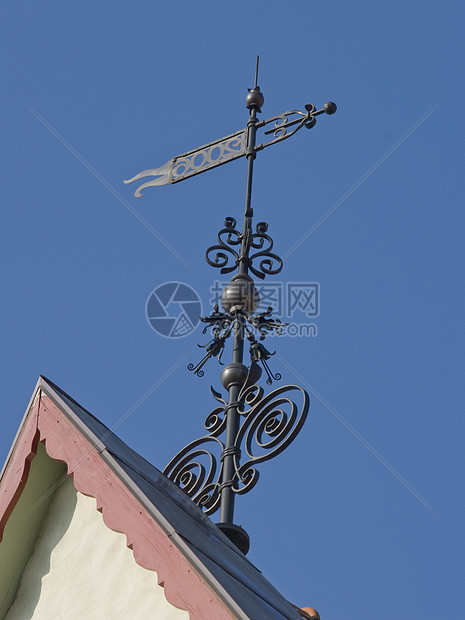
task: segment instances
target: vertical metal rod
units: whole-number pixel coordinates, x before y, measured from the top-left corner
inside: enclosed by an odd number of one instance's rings
[[[245,234],[247,229],[247,218],[252,218],[253,214],[253,210],[251,207],[252,185],[253,175],[253,166],[256,155],[255,153],[256,129],[257,118],[256,117],[257,111],[254,106],[250,111],[250,115],[247,128],[248,128],[247,141],[246,155],[248,162],[248,169],[246,191],[245,212],[245,216],[243,233]]]
[[[247,128],[247,142],[246,155],[248,162],[245,208],[240,257],[242,259],[239,264],[238,274],[248,275],[248,245],[250,236],[252,232],[252,224],[253,210],[251,206],[253,166],[256,155],[255,151],[256,137],[257,111],[258,106],[251,106]],[[222,482],[231,483],[235,472],[234,461],[235,455],[234,446],[239,427],[239,414],[237,410],[237,402],[241,386],[237,384],[231,384],[229,387],[227,417],[225,445],[223,456],[223,469]],[[233,524],[235,495],[229,483],[221,488],[220,517],[219,523]],[[243,364],[243,358],[245,327],[245,317],[238,312],[235,317],[233,353],[233,362]],[[258,69],[258,56],[257,56],[255,80],[255,88],[257,87]]]
[[[221,489],[221,493],[220,516],[219,523],[233,524],[234,516],[235,495],[231,487],[234,476],[234,453],[231,449],[234,445],[239,427],[239,415],[237,411],[237,406],[232,405],[227,411],[227,423],[225,443],[225,453],[223,456],[223,475],[222,480],[228,482]],[[231,385],[229,389],[229,405],[235,403],[239,394],[240,386],[236,385]]]
[[[255,79],[254,88],[256,88],[258,84],[258,78],[259,60],[259,55],[257,55],[256,58],[256,64],[255,75]]]

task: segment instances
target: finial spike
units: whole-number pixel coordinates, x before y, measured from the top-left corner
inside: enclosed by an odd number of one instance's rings
[[[259,60],[259,55],[257,55],[256,58],[255,78],[254,88],[256,88],[258,84],[258,78]]]

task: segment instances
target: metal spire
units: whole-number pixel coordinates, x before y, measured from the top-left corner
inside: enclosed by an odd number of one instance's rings
[[[234,522],[235,496],[250,491],[258,480],[259,474],[255,467],[259,463],[268,460],[283,451],[294,439],[302,427],[308,414],[309,396],[301,387],[294,385],[280,387],[266,395],[258,384],[262,371],[259,362],[266,371],[268,385],[282,377],[271,371],[267,361],[273,354],[265,348],[263,341],[269,332],[280,334],[284,324],[272,316],[272,309],[256,314],[259,303],[259,295],[250,273],[261,279],[281,272],[283,262],[273,251],[273,241],[267,233],[268,225],[259,221],[253,231],[252,185],[254,161],[258,151],[294,135],[301,127],[313,128],[320,113],[333,114],[337,108],[331,101],[318,111],[312,104],[305,105],[306,113],[292,110],[261,122],[257,117],[264,103],[264,98],[258,85],[258,59],[257,55],[254,86],[245,99],[249,114],[247,128],[174,158],[159,168],[143,171],[125,183],[129,183],[148,176],[158,177],[141,185],[134,194],[141,197],[141,190],[147,187],[178,182],[242,156],[248,159],[244,217],[242,231],[237,231],[235,218],[227,217],[214,245],[206,251],[206,262],[226,274],[237,271],[221,294],[222,312],[216,304],[211,315],[199,319],[206,324],[202,333],[212,330],[212,339],[203,346],[207,351],[197,365],[189,364],[188,368],[201,378],[204,374],[203,367],[211,357],[217,356],[220,362],[228,339],[233,336],[232,361],[221,373],[221,381],[228,397],[210,388],[218,404],[207,417],[204,425],[208,434],[190,443],[177,454],[165,468],[164,473],[177,484],[209,515],[220,509],[219,527],[245,554],[249,550],[248,534]],[[264,131],[264,136],[273,135],[272,140],[257,145],[257,130],[268,127],[273,122],[273,127]],[[244,365],[244,347],[248,342],[250,359]]]

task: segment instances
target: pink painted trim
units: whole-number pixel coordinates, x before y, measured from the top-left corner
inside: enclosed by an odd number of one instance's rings
[[[11,454],[0,483],[0,543],[3,538],[4,529],[9,518],[20,497],[28,478],[31,462],[36,454],[39,439],[38,424],[39,404],[40,396],[35,399],[17,439],[15,447]]]
[[[97,507],[102,513],[105,524],[111,529],[126,534],[127,546],[132,549],[136,563],[143,567],[157,572],[158,584],[163,585],[166,600],[176,607],[188,611],[191,620],[229,620],[233,617],[178,548],[171,542],[162,529],[93,448],[91,444],[65,416],[58,407],[45,393],[41,391],[41,398],[36,400],[24,422],[22,430],[0,484],[0,525],[6,523],[25,485],[29,472],[30,462],[36,453],[39,434],[50,457],[65,462],[77,490],[96,499]]]

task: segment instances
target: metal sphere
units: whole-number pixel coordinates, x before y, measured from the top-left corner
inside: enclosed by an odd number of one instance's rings
[[[246,107],[250,109],[253,107],[257,107],[259,112],[264,103],[264,97],[260,90],[258,86],[253,89],[249,91],[248,95],[246,97]]]
[[[249,313],[254,312],[259,305],[260,299],[258,292],[254,285],[253,281],[249,276],[240,274],[233,277],[231,281],[223,290],[221,300],[224,310],[229,313],[233,313],[237,311],[243,311]]]
[[[309,607],[304,607],[303,610],[305,612],[313,619],[318,620],[320,620],[320,616],[318,612],[313,608]]]
[[[242,386],[245,382],[247,378],[248,372],[248,368],[244,364],[238,363],[231,363],[222,371],[221,376],[221,381],[224,388],[228,389],[230,385],[234,383],[238,384]]]
[[[335,103],[331,102],[326,102],[328,103],[325,103],[323,108],[326,114],[330,115],[335,113],[337,111],[337,107]]]

